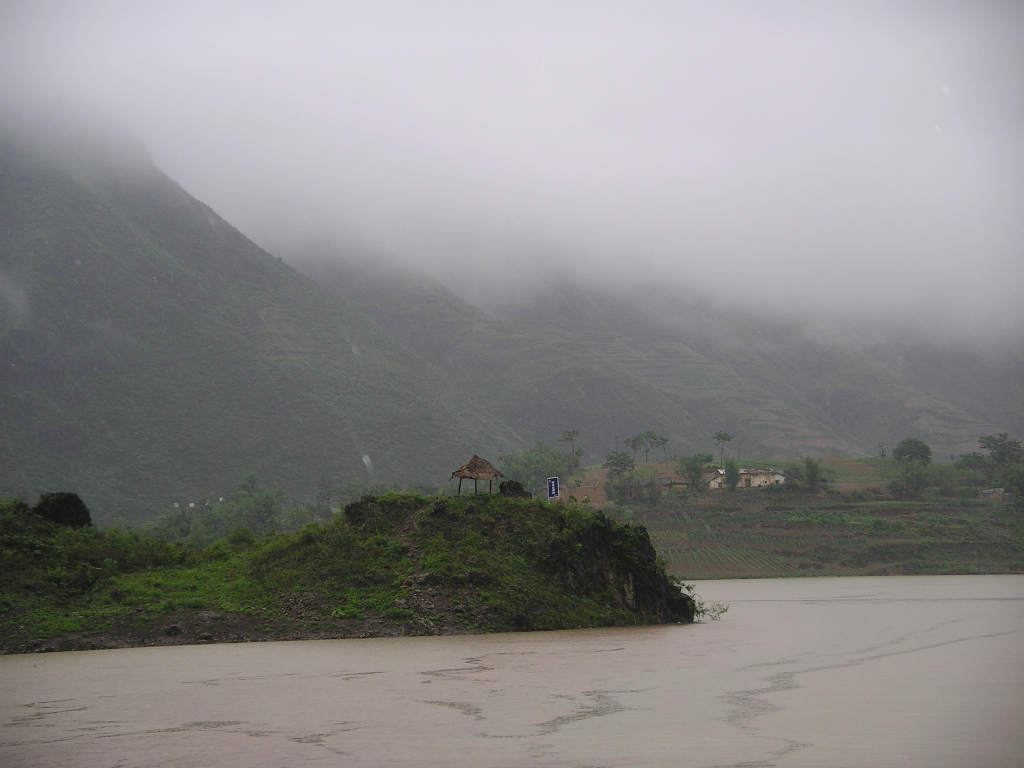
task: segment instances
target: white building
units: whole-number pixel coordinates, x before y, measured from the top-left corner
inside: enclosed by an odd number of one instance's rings
[[[773,469],[740,469],[737,488],[754,488],[782,484],[785,479],[783,474]],[[715,473],[704,477],[708,489],[721,489],[725,487],[725,469],[717,469]]]

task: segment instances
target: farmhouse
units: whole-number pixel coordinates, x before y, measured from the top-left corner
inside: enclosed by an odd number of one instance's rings
[[[739,469],[739,482],[736,488],[755,488],[770,485],[782,484],[785,479],[783,474],[773,469]],[[705,476],[704,481],[708,489],[721,489],[725,487],[725,469],[718,469],[712,474]]]

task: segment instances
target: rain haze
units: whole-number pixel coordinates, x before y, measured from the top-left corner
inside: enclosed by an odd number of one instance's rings
[[[25,3],[7,3],[0,13],[0,64],[5,100],[71,104],[103,114],[139,135],[160,168],[271,252],[297,262],[313,251],[392,262],[424,271],[478,300],[566,277],[627,288],[655,284],[704,294],[723,302],[810,316],[861,317],[976,339],[1020,339],[1024,318],[1024,9],[1013,3],[199,3]]]

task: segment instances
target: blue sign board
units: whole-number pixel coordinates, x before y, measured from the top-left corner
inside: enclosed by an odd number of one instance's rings
[[[547,478],[547,495],[548,499],[553,499],[559,497],[559,478],[557,477]]]

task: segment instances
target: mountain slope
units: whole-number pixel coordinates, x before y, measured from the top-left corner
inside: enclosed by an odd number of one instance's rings
[[[723,429],[737,437],[728,448],[742,457],[781,460],[804,454],[866,455],[911,435],[928,441],[938,456],[974,450],[979,434],[1024,432],[1024,358],[1018,352],[999,355],[908,341],[827,341],[800,325],[724,310],[659,289],[632,299],[565,283],[485,313],[431,279],[340,263],[336,253],[302,267],[314,280],[263,251],[153,167],[145,154],[121,143],[110,147],[76,136],[46,143],[0,132],[0,494],[31,498],[40,491],[69,490],[83,495],[98,521],[138,521],[175,503],[200,502],[222,494],[251,472],[294,498],[309,499],[317,487],[350,481],[442,481],[474,452],[491,457],[579,428],[589,462],[599,461],[626,437],[650,428],[670,438],[669,454],[711,449],[711,434]]]
[[[562,292],[563,298],[539,297],[534,304],[512,310],[508,319],[517,329],[543,333],[556,326],[603,347],[620,367],[655,387],[688,412],[702,426],[704,448],[711,433],[723,428],[738,438],[747,457],[777,459],[809,454],[872,455],[880,442],[889,447],[910,434],[929,441],[940,455],[977,449],[977,435],[1003,430],[1018,432],[1024,428],[1024,382],[1020,356],[1005,354],[988,361],[969,350],[920,342],[896,342],[867,333],[842,340],[816,338],[805,326],[753,314],[726,311],[667,293],[651,295],[645,304],[582,292]]]
[[[101,519],[137,519],[174,502],[199,501],[225,491],[250,471],[271,485],[297,497],[310,497],[318,482],[338,483],[351,479],[442,479],[474,452],[494,453],[516,444],[514,436],[455,389],[444,374],[394,341],[370,319],[256,246],[141,158],[114,163],[81,149],[61,157],[8,134],[0,142],[0,389],[4,406],[0,416],[0,490],[27,496],[56,488],[78,491]]]
[[[426,278],[410,278],[335,262],[300,265],[305,272],[373,317],[379,324],[449,376],[496,417],[512,427],[527,443],[539,440],[554,442],[565,429],[578,428],[585,432],[590,460],[600,460],[615,443],[615,437],[624,438],[650,425],[670,425],[675,434],[695,435],[702,431],[698,421],[663,392],[617,364],[600,345],[542,321],[526,330],[491,318],[444,287]]]
[[[492,318],[437,283],[322,259],[299,267],[360,308],[452,378],[525,439],[553,441],[568,427],[581,430],[590,461],[598,461],[627,436],[649,428],[670,437],[669,451],[681,454],[712,448],[711,434],[723,429],[737,438],[729,447],[746,457],[781,460],[808,454],[870,455],[912,434],[931,443],[939,456],[976,449],[979,434],[1024,431],[1024,368],[1018,354],[985,357],[973,351],[917,342],[820,340],[798,324],[721,310],[694,299],[653,292],[648,297],[629,299],[566,282],[548,293],[505,305]],[[369,301],[369,296],[387,296],[386,302]]]

